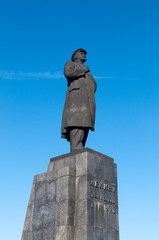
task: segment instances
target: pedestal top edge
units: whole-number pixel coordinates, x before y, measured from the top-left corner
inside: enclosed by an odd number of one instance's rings
[[[50,162],[51,162],[59,160],[70,157],[77,155],[81,153],[88,152],[93,154],[99,157],[103,158],[108,159],[114,163],[114,159],[110,157],[99,152],[93,150],[89,148],[84,148],[82,149],[73,151],[73,152],[61,155],[56,157],[50,158]]]

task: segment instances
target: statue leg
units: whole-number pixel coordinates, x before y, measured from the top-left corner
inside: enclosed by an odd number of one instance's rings
[[[71,152],[75,150],[77,150],[83,148],[84,148],[88,134],[89,129],[87,128],[71,128],[70,131],[70,148]]]
[[[86,141],[88,136],[89,128],[84,128],[84,134],[83,143],[83,147],[85,147]]]

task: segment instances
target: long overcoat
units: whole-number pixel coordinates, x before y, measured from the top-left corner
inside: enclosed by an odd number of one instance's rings
[[[95,80],[88,70],[87,73],[84,69],[83,65],[80,64],[76,62],[71,61],[67,61],[65,65],[64,70],[65,77],[67,78],[68,84],[64,108],[63,113],[62,122],[61,137],[66,138],[69,142],[69,128],[72,127],[85,127],[90,129],[94,132],[95,115],[96,109],[95,98],[94,94],[97,86]]]

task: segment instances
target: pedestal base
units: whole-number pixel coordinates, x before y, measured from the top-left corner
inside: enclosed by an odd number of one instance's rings
[[[28,206],[23,232],[21,240],[119,240],[118,215],[117,179],[116,165],[112,158],[111,158],[87,148],[81,150],[54,158],[51,159],[46,173],[34,176],[31,194]]]

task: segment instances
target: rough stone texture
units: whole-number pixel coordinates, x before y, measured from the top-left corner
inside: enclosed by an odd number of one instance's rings
[[[46,173],[35,176],[33,183],[29,202],[26,217],[22,236],[21,240],[103,240],[119,240],[118,215],[117,177],[117,169],[113,159],[104,155],[87,148],[80,150],[51,159],[48,165]]]

